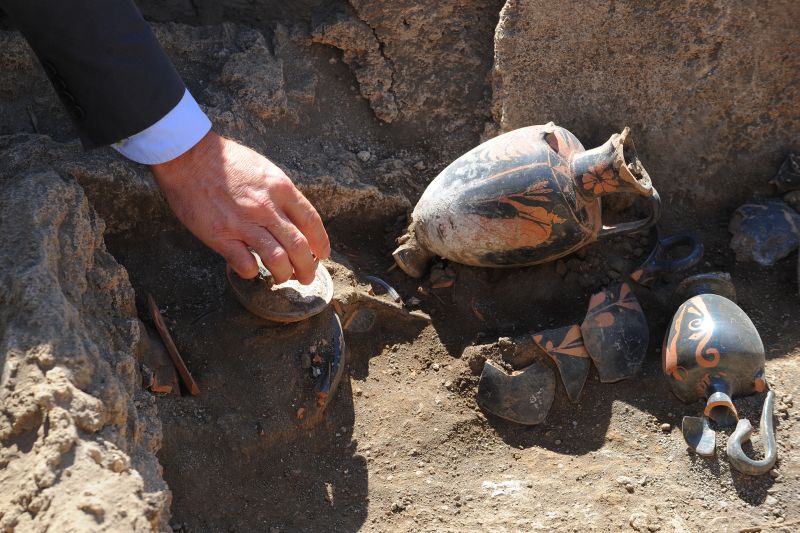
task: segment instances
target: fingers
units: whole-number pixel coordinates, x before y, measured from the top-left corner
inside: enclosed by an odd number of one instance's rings
[[[231,267],[241,278],[248,279],[254,278],[258,273],[258,267],[257,262],[244,243],[240,241],[229,241],[218,250]]]
[[[251,246],[258,254],[264,264],[270,271],[276,283],[282,283],[288,280],[292,277],[293,271],[296,271],[286,250],[267,230],[261,228],[260,231],[255,232],[248,240],[247,244]]]
[[[310,250],[320,259],[325,259],[329,257],[330,253],[330,244],[328,236],[323,224],[321,218],[316,210],[308,200],[295,188],[296,198],[290,199],[282,206],[288,218],[307,239]]]
[[[317,264],[309,246],[309,242],[296,226],[281,212],[276,210],[274,219],[265,227],[280,244],[287,254],[297,280],[304,284],[309,284],[314,280]]]

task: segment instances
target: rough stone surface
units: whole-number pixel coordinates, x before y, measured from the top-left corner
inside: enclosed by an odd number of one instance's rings
[[[342,49],[344,62],[351,66],[359,82],[361,92],[370,102],[378,118],[386,122],[397,120],[433,131],[447,133],[469,124],[472,117],[485,114],[482,107],[491,52],[486,46],[486,38],[491,35],[501,3],[496,0],[490,2],[454,0],[424,3],[413,0],[385,0],[375,1],[349,0],[351,9],[341,9],[331,14],[324,12],[315,16],[314,41]]]
[[[351,67],[358,81],[361,93],[370,103],[377,117],[387,123],[391,122],[398,116],[398,108],[393,87],[393,70],[387,58],[383,55],[382,46],[372,29],[362,20],[342,12],[331,19],[323,22],[315,28],[312,37],[315,42],[335,47],[343,50],[343,61]]]
[[[152,397],[141,392],[134,351],[142,334],[127,274],[104,249],[102,223],[73,179],[49,171],[13,175],[2,171],[0,175],[0,312],[0,444],[0,530],[139,531],[160,528],[166,523],[170,494],[161,477],[161,469],[154,455],[160,446],[161,432]]]
[[[788,45],[800,39],[800,3],[790,0],[758,4],[727,1],[711,3],[695,0],[668,2],[625,0],[614,2],[588,1],[547,2],[540,0],[507,0],[495,34],[494,93],[493,113],[503,131],[552,120],[572,131],[589,148],[597,145],[627,124],[631,127],[638,151],[664,201],[667,218],[704,220],[724,209],[733,209],[757,190],[766,190],[789,148],[797,149],[800,136],[800,57]]]
[[[366,219],[400,214],[411,206],[408,195],[422,186],[412,167],[420,155],[383,154],[368,165],[358,159],[352,135],[342,135],[337,118],[332,120],[337,138],[310,146],[302,130],[310,129],[317,100],[317,75],[308,57],[311,43],[308,35],[277,26],[270,41],[259,31],[231,24],[207,27],[166,24],[154,26],[155,32],[219,132],[272,157],[312,201],[326,220],[347,213],[358,213]],[[0,76],[0,105],[0,119],[8,135],[0,140],[0,148],[9,170],[17,171],[55,164],[82,183],[93,205],[107,223],[109,233],[128,231],[144,222],[159,226],[176,223],[146,168],[123,159],[107,148],[83,153],[66,118],[52,127],[40,124],[38,130],[47,135],[35,135],[29,116],[50,116],[50,109],[60,107],[56,97],[18,33],[0,31],[0,64],[9,75]],[[47,90],[42,97],[28,101],[26,94],[28,84],[42,84]],[[9,134],[26,130],[29,134]]]
[[[137,226],[167,228],[178,224],[169,210],[149,172],[145,167],[135,164],[116,155],[109,148],[84,153],[78,141],[60,143],[45,135],[27,134],[0,136],[0,168],[7,177],[58,168],[61,175],[74,179],[82,186],[94,208],[104,221],[107,235],[131,231]]]

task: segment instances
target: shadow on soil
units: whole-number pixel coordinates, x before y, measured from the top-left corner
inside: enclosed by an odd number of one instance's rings
[[[414,342],[420,329],[399,323],[380,323],[369,334],[347,335],[349,359],[340,390],[316,427],[297,419],[296,407],[309,387],[298,367],[300,355],[315,339],[314,321],[275,328],[244,312],[226,286],[223,261],[184,232],[167,232],[150,239],[108,239],[108,247],[129,272],[141,311],[148,291],[154,294],[203,393],[197,397],[161,397],[158,404],[165,439],[159,456],[173,494],[173,523],[184,523],[190,531],[266,529],[274,526],[283,531],[356,531],[363,525],[369,504],[367,464],[353,441],[354,412],[348,375],[363,380],[369,373],[369,359],[391,344]],[[456,266],[457,281],[451,288],[430,291],[419,306],[430,315],[439,339],[455,359],[471,344],[581,322],[591,293],[597,288],[565,281],[553,265],[503,271]],[[650,349],[640,376],[615,384],[601,384],[593,368],[578,404],[570,404],[560,383],[548,419],[538,427],[523,427],[488,416],[490,428],[513,447],[543,447],[562,454],[581,455],[600,449],[608,440],[636,440],[637,427],[624,431],[609,425],[617,401],[651,415],[647,424],[679,426],[682,415],[700,413],[702,404],[683,405],[672,396],[660,368],[660,342],[672,314],[665,304],[670,287],[653,290],[637,288],[636,293],[650,321]],[[761,332],[769,359],[800,347],[800,332],[790,326],[799,298],[785,293],[795,267],[786,260],[770,270],[736,266],[732,272],[739,291],[739,301]],[[396,269],[389,272],[391,241],[398,229],[373,226],[374,231],[338,235],[335,222],[329,229],[336,236],[337,250],[351,261],[357,274],[378,274],[395,287],[405,300],[419,295],[427,280],[412,280]],[[738,497],[753,504],[765,500],[772,479],[733,475]],[[762,397],[737,399],[742,414],[757,422]],[[694,458],[713,475],[719,475],[719,456],[713,459]],[[476,389],[469,385],[462,393],[471,397]]]

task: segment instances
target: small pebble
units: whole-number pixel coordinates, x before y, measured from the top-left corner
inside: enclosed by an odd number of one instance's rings
[[[672,428],[671,424],[667,423],[663,423],[660,427],[663,432],[670,432]]]
[[[623,486],[628,493],[633,493],[635,489],[634,488],[633,480],[626,476],[619,476],[616,481]]]
[[[369,151],[363,150],[364,151],[360,151],[357,153],[357,157],[363,162],[367,162],[371,158],[371,154]]]

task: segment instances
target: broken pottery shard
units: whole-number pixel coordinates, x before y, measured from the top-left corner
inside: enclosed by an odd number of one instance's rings
[[[704,294],[714,294],[722,296],[735,303],[737,300],[736,290],[730,274],[723,272],[709,272],[694,275],[686,278],[681,282],[673,292],[671,299],[671,308],[677,309],[686,301],[696,296]]]
[[[796,190],[800,190],[800,153],[791,153],[786,158],[771,182],[775,185],[780,193]]]
[[[152,295],[148,294],[147,297],[149,307],[154,324],[163,341],[166,348],[175,366],[182,381],[191,395],[197,395],[201,393],[199,387],[189,371],[179,351],[178,350],[164,321],[160,311]]]
[[[346,347],[341,322],[336,312],[331,312],[332,334],[331,341],[322,354],[315,357],[311,367],[312,375],[316,375],[315,384],[315,391],[317,408],[321,411],[327,407],[340,382],[346,360]]]
[[[378,324],[391,324],[396,327],[406,324],[421,327],[430,323],[430,317],[419,310],[410,311],[401,304],[392,300],[390,295],[375,296],[359,290],[351,290],[338,293],[334,301],[343,323],[343,329],[349,333],[364,333],[372,330]]]
[[[305,286],[296,280],[290,280],[281,284],[271,284],[271,277],[260,274],[252,279],[241,278],[228,265],[227,276],[231,287],[239,302],[251,313],[267,320],[284,323],[295,322],[306,319],[319,313],[327,307],[333,296],[333,282],[325,266],[321,262],[317,268],[315,278],[311,284]]]
[[[142,340],[138,350],[138,358],[140,362],[143,376],[143,386],[154,393],[167,393],[180,394],[180,388],[175,366],[165,346],[159,337],[148,329]]]
[[[647,351],[649,336],[647,321],[633,292],[627,283],[602,290],[591,297],[586,318],[580,327],[585,347],[597,368],[601,382],[607,383],[629,378],[639,371]]]
[[[542,361],[536,360],[527,368],[509,375],[493,361],[487,360],[482,372],[478,388],[477,402],[482,409],[501,418],[524,425],[536,425],[545,420],[553,401],[555,390],[555,378],[552,368]]]
[[[737,261],[754,261],[763,266],[772,266],[777,261],[785,257],[798,247],[800,243],[800,215],[783,201],[773,199],[762,202],[745,204],[739,207],[734,214],[729,225],[729,230],[733,235],[730,246],[736,254]]]
[[[745,419],[740,420],[735,430],[728,440],[726,451],[731,465],[740,472],[750,475],[761,475],[772,469],[776,461],[777,457],[773,418],[774,398],[774,391],[768,391],[762,410],[759,429],[763,445],[764,455],[762,459],[758,460],[750,459],[743,450],[742,443],[750,440],[752,429],[749,420]]]
[[[578,324],[539,332],[533,335],[534,342],[552,358],[559,370],[561,378],[570,401],[577,404],[589,372],[591,364],[588,353],[584,345],[582,334]]]
[[[684,416],[682,423],[682,433],[688,446],[699,455],[706,457],[710,457],[715,454],[716,436],[715,432],[709,427],[708,419],[705,417],[700,417]]]

